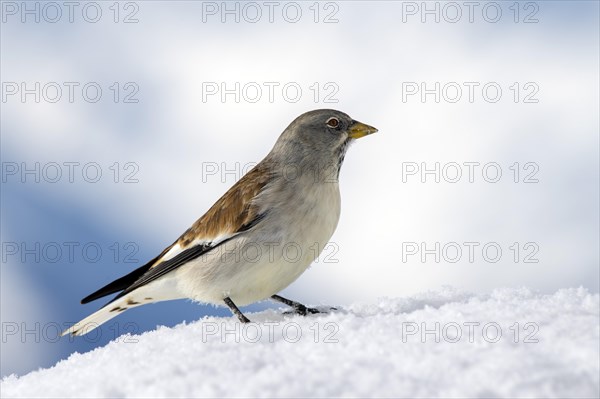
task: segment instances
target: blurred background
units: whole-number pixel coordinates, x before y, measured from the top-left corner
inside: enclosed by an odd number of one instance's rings
[[[566,286],[599,290],[599,3],[586,1],[519,2],[380,2],[372,1],[300,2],[218,2],[164,1],[47,3],[3,1],[0,36],[2,189],[1,194],[1,269],[1,376],[49,367],[75,351],[88,351],[126,333],[137,333],[213,315],[230,316],[227,310],[180,300],[132,309],[83,339],[58,338],[59,331],[99,308],[105,301],[81,306],[80,298],[150,260],[201,216],[239,177],[269,152],[279,134],[298,115],[314,108],[336,108],[380,129],[378,134],[357,141],[348,152],[341,175],[342,216],[336,233],[315,264],[282,295],[310,304],[341,305],[438,289],[446,285],[473,292],[487,292],[496,287],[529,287],[546,294]],[[247,307],[249,312],[277,306],[267,302]]]

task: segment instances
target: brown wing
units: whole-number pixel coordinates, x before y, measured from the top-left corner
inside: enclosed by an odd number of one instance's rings
[[[220,237],[231,235],[247,229],[255,220],[258,216],[259,210],[252,200],[260,193],[271,178],[271,171],[267,164],[263,162],[256,166],[234,185],[200,218],[174,243],[186,248],[193,240],[210,240]]]
[[[113,301],[196,258],[234,237],[237,233],[246,231],[260,221],[266,214],[259,214],[259,208],[253,203],[253,199],[261,192],[268,183],[271,177],[270,168],[263,162],[255,167],[226,192],[211,208],[171,245],[163,250],[161,254],[145,265],[103,287],[82,300],[85,303],[116,292],[122,291]]]

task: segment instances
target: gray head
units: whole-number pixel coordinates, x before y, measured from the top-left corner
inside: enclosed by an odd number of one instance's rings
[[[329,109],[319,109],[302,114],[291,123],[280,136],[273,149],[271,155],[284,162],[298,162],[302,164],[313,164],[320,165],[335,164],[339,169],[349,144],[356,139],[377,132],[376,128],[356,121],[346,114],[340,111]]]

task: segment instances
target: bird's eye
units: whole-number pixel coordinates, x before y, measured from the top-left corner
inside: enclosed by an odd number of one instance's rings
[[[335,128],[338,127],[339,123],[339,121],[337,118],[333,117],[332,117],[328,119],[326,123],[329,127]]]

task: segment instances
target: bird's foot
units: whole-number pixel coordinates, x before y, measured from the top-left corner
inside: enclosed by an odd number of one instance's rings
[[[315,308],[312,308],[303,305],[295,307],[291,310],[283,312],[283,314],[287,315],[292,314],[298,314],[304,316],[308,314],[313,314],[322,313],[321,311]]]
[[[330,310],[334,311],[338,309],[337,308],[331,307],[327,310],[323,309],[312,308],[302,305],[302,307],[295,307],[294,310],[287,311],[283,312],[284,315],[297,314],[304,316],[311,314],[325,313],[329,313]]]
[[[273,295],[271,298],[276,301],[283,303],[291,307],[294,310],[287,311],[282,314],[286,315],[291,314],[298,314],[304,316],[310,314],[327,313],[327,311],[322,309],[312,308],[306,306],[298,302],[287,299],[278,295]],[[332,307],[330,310],[338,310]]]

